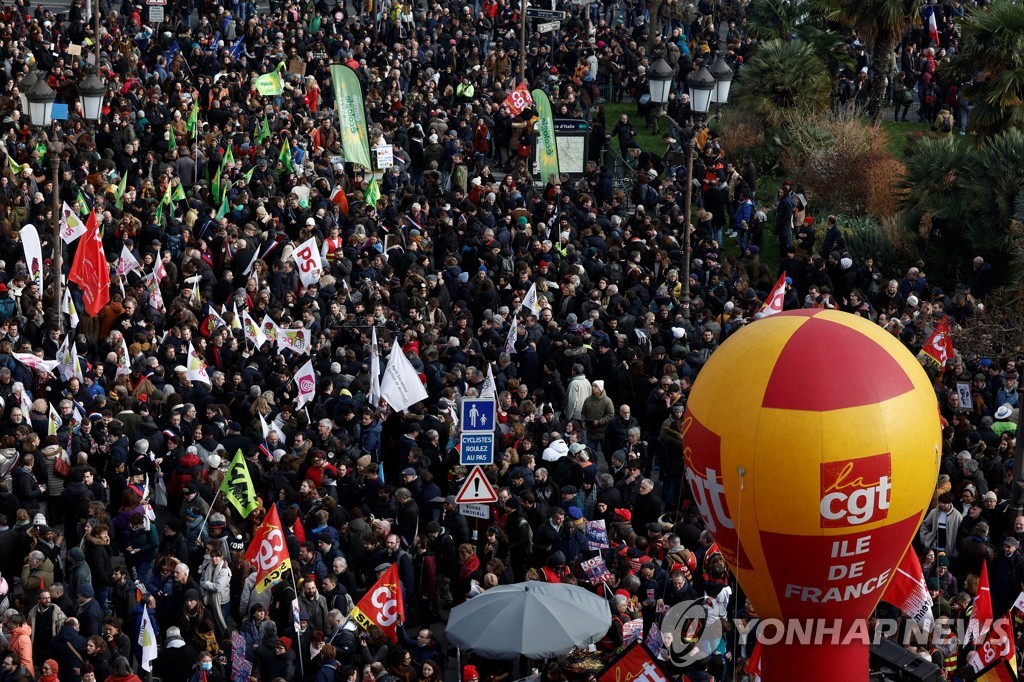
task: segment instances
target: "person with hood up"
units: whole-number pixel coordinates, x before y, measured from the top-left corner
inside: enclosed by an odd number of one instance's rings
[[[614,404],[605,391],[604,380],[598,380],[592,383],[591,395],[585,399],[582,410],[582,418],[585,428],[586,445],[597,455],[603,454],[602,448],[605,438],[608,425],[615,417],[615,411]]]
[[[6,624],[3,629],[7,636],[9,650],[17,653],[26,669],[33,671],[33,659],[31,629],[24,616],[19,613],[9,610],[5,616]]]

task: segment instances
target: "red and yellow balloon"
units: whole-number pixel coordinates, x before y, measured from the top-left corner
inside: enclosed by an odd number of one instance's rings
[[[717,350],[699,374],[686,407],[684,447],[688,483],[707,526],[759,615],[783,620],[821,618],[851,621],[870,615],[920,524],[934,490],[942,447],[935,395],[920,364],[895,338],[865,319],[837,311],[797,310],[767,317],[739,331]],[[783,643],[763,648],[762,679],[766,682],[828,679],[834,681],[867,680],[869,650],[862,644],[805,647]]]

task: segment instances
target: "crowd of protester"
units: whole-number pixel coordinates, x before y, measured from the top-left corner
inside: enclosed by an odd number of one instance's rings
[[[101,0],[100,72],[109,91],[99,123],[86,121],[76,95],[96,36],[81,0],[63,14],[20,0],[0,7],[0,131],[8,161],[0,181],[0,458],[10,471],[0,482],[0,681],[131,682],[140,671],[142,618],[150,617],[161,646],[152,674],[166,681],[231,679],[231,632],[241,633],[254,680],[440,682],[452,656],[438,636],[448,609],[496,585],[531,579],[578,583],[610,597],[614,625],[596,647],[609,655],[623,646],[623,623],[643,617],[646,631],[668,605],[709,596],[731,614],[751,615],[685,485],[681,448],[686,400],[696,375],[720,343],[755,318],[781,271],[787,273],[784,307],[836,308],[874,320],[917,352],[943,314],[962,325],[998,281],[980,257],[965,282],[932,282],[921,265],[895,274],[868,253],[850,253],[835,217],[813,216],[802,189],[785,182],[775,197],[758,196],[758,172],[750,158],[725,159],[715,133],[698,131],[693,187],[687,188],[672,128],[665,153],[640,149],[630,116],[605,121],[606,102],[635,102],[635,120],[657,127],[646,78],[654,60],[664,56],[683,83],[689,71],[726,50],[728,63],[739,68],[755,42],[743,32],[743,3],[663,2],[653,17],[634,1],[572,5],[554,38],[531,31],[520,43],[518,2],[386,2],[359,8],[277,1],[261,14],[253,4],[196,0],[167,4],[165,23],[150,27],[145,6]],[[980,561],[989,561],[993,600],[1005,611],[1024,584],[1024,521],[1008,502],[1016,419],[1018,358],[957,358],[951,370],[934,374],[937,401],[948,424],[939,494],[918,538],[938,614],[963,618],[975,597]],[[86,316],[81,288],[70,286],[75,311],[56,321],[51,269],[54,191],[61,202],[97,218],[111,271],[125,249],[141,264],[113,280],[110,302],[95,316]],[[535,111],[512,116],[504,104],[525,56],[526,81],[549,92],[558,117],[589,120],[588,164],[581,177],[537,178],[533,166]],[[465,517],[453,498],[469,472],[459,461],[456,418],[462,397],[478,395],[491,372],[498,410],[496,463],[484,469],[499,495],[486,522]],[[378,175],[380,198],[366,202],[370,173],[344,161],[329,78],[331,63],[347,63],[361,80],[372,148],[390,142],[395,164]],[[401,414],[371,402],[370,341],[375,328],[383,359],[399,343],[430,395]],[[398,642],[345,618],[382,571],[397,562],[407,611]],[[245,550],[273,504],[282,521],[295,577],[259,593]],[[70,112],[45,132],[31,127],[20,100],[22,79],[37,69]],[[251,342],[235,320],[239,313],[312,332],[307,354]],[[245,519],[216,492],[239,450],[261,500]],[[924,121],[933,83],[916,50],[942,49],[914,28],[900,67],[905,90],[917,83]],[[612,581],[590,586],[578,564],[591,555],[584,528],[605,520],[611,547],[602,551]],[[742,672],[748,643],[729,640],[689,678],[722,680]],[[54,360],[67,333],[82,363],[80,378],[31,368],[15,352]],[[322,248],[326,268],[317,282],[303,287],[291,252],[312,236]],[[41,232],[47,290],[39,291],[18,232],[31,223]],[[480,658],[460,672],[467,681],[511,682],[511,665]],[[311,358],[317,375],[315,399],[298,410],[294,372]],[[285,81],[282,95],[261,97],[252,77],[277,69]],[[637,168],[629,190],[616,181],[609,159],[618,152]],[[689,102],[680,89],[667,107],[674,122],[690,123]],[[209,385],[190,374],[190,345],[207,363]],[[693,192],[692,249],[684,251],[686,191]],[[969,376],[973,402],[961,406],[955,381]],[[61,142],[56,189],[49,170],[54,140]],[[184,196],[169,212],[161,199],[179,185]],[[550,682],[566,679],[557,663],[542,674]],[[535,285],[540,312],[521,305]],[[159,266],[159,297],[145,286]],[[214,198],[226,186],[227,210]]]

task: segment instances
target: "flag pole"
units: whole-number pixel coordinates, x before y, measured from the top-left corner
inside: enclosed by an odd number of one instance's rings
[[[301,644],[301,633],[300,635],[301,620],[299,620],[298,627],[296,627],[296,651],[300,669],[300,673],[304,678],[304,667],[302,659]],[[293,564],[289,571],[291,575],[296,604],[301,609],[295,576],[295,568]]]
[[[210,505],[208,512],[200,528],[199,533],[200,538],[203,531],[207,525],[209,519],[214,509],[214,506],[221,493],[220,487],[217,491],[213,500]]]

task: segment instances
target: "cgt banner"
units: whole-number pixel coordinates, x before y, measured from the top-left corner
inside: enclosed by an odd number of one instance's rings
[[[258,529],[244,557],[257,571],[255,587],[258,594],[281,581],[284,575],[292,567],[276,505],[272,505],[263,523]]]
[[[669,682],[671,676],[662,669],[659,662],[642,642],[636,641],[624,650],[620,656],[612,661],[598,679],[598,682],[620,682],[628,680],[630,682]]]
[[[399,620],[405,621],[405,609],[397,563],[391,565],[353,609],[350,615],[353,621],[365,630],[372,625],[378,626],[394,642],[398,642],[397,625]]]

